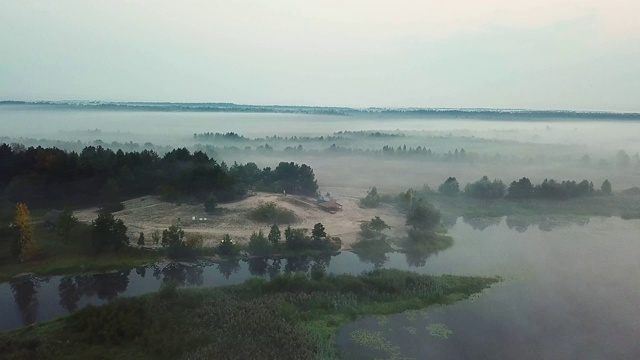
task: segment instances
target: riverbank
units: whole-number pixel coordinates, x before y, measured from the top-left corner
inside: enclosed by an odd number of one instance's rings
[[[119,252],[93,256],[78,254],[70,254],[66,256],[62,253],[52,257],[48,257],[40,261],[34,261],[22,263],[15,261],[0,266],[0,283],[9,281],[14,276],[25,273],[35,274],[41,276],[68,275],[73,275],[89,273],[100,273],[125,268],[131,268],[148,264],[161,260],[164,256],[160,251],[152,251],[135,248],[126,248]]]
[[[359,276],[345,275],[329,275],[317,270],[309,276],[298,274],[277,276],[271,280],[253,278],[240,285],[192,290],[166,286],[157,293],[140,297],[120,299],[101,307],[88,307],[70,316],[0,335],[0,352],[8,359],[37,358],[46,359],[118,358],[123,359],[200,359],[223,354],[227,358],[335,358],[339,356],[333,344],[333,337],[340,326],[356,319],[371,315],[382,315],[423,308],[433,304],[446,304],[466,298],[496,283],[498,278],[455,276],[427,276],[399,270],[375,270]]]

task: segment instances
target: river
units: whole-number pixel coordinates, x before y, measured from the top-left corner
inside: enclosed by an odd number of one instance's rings
[[[488,358],[553,359],[625,359],[640,358],[640,284],[640,221],[593,217],[576,221],[562,221],[543,224],[537,219],[529,224],[515,223],[506,218],[466,222],[460,217],[448,232],[455,240],[451,248],[429,256],[417,257],[394,252],[377,259],[362,258],[351,252],[319,258],[304,257],[278,260],[257,259],[216,264],[159,264],[104,274],[44,277],[26,277],[0,285],[0,302],[3,306],[0,327],[3,331],[65,315],[89,304],[102,304],[118,297],[138,295],[159,290],[163,282],[172,280],[189,287],[237,284],[252,276],[272,276],[281,272],[309,271],[319,266],[332,273],[358,274],[376,267],[405,269],[426,274],[499,275],[505,280],[476,297],[447,306],[431,308],[417,316],[413,313],[363,319],[344,326],[338,333],[337,344],[348,359],[395,358],[481,359]],[[357,334],[363,332],[377,336],[386,345],[378,347],[358,341]]]

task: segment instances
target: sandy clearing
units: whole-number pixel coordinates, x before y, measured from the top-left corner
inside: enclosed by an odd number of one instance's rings
[[[156,196],[147,196],[124,201],[124,210],[114,213],[115,217],[123,220],[128,227],[130,237],[134,243],[140,232],[144,232],[148,243],[151,239],[151,233],[155,230],[163,230],[179,221],[185,232],[197,232],[204,236],[206,245],[216,245],[227,232],[237,241],[243,242],[247,241],[252,232],[262,229],[267,234],[271,225],[255,222],[246,218],[246,213],[262,202],[274,201],[277,205],[294,211],[301,221],[291,226],[310,229],[318,222],[323,224],[328,234],[341,237],[344,249],[348,249],[356,240],[361,222],[379,216],[393,228],[387,232],[392,236],[402,236],[407,233],[403,215],[390,205],[383,205],[375,209],[363,209],[358,206],[359,198],[365,194],[367,190],[343,188],[329,188],[335,200],[342,204],[343,210],[333,215],[318,208],[315,199],[306,197],[266,193],[258,193],[236,202],[221,205],[221,213],[214,215],[205,214],[203,205],[178,205],[162,201]],[[97,208],[90,208],[74,212],[80,221],[91,222],[97,215]],[[208,219],[200,221],[200,217]]]

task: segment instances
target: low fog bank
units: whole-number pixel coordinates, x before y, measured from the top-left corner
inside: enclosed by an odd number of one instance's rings
[[[635,137],[640,133],[640,122],[622,121],[596,121],[580,122],[570,117],[563,121],[493,121],[485,119],[387,118],[379,114],[375,116],[352,116],[252,113],[203,113],[183,112],[46,110],[21,106],[0,108],[0,142],[34,146],[55,147],[78,152],[89,145],[127,151],[153,150],[161,154],[177,147],[203,151],[226,164],[254,162],[261,167],[275,167],[281,160],[309,164],[314,170],[321,187],[350,187],[361,189],[374,186],[387,191],[399,191],[428,184],[434,189],[451,175],[463,185],[477,180],[485,175],[492,179],[500,179],[506,183],[526,177],[537,183],[547,179],[580,181],[585,178],[598,186],[607,178],[612,182],[614,191],[640,185],[640,144]]]
[[[592,182],[598,187],[607,179],[612,183],[613,190],[617,191],[640,185],[640,170],[624,170],[570,167],[561,164],[551,165],[541,164],[509,166],[498,164],[446,163],[427,163],[390,159],[368,159],[360,157],[342,156],[299,157],[294,155],[272,157],[268,156],[248,157],[230,156],[220,157],[225,163],[232,164],[234,160],[239,163],[254,162],[260,167],[273,166],[280,161],[306,163],[314,169],[321,191],[323,187],[342,187],[356,189],[367,189],[375,186],[380,190],[395,193],[410,188],[419,188],[426,184],[435,189],[449,177],[456,177],[462,186],[476,181],[486,175],[492,180],[497,178],[507,184],[525,177],[529,178],[533,183],[539,183],[546,179],[581,181],[585,179]]]
[[[206,132],[219,133],[233,132],[251,138],[271,136],[325,136],[342,131],[381,131],[394,133],[417,132],[418,137],[438,136],[447,137],[451,136],[524,143],[584,146],[585,153],[613,152],[624,148],[630,155],[640,151],[636,136],[640,131],[640,121],[618,121],[614,120],[580,121],[572,117],[550,121],[524,121],[520,118],[496,121],[488,119],[468,117],[454,118],[403,118],[385,117],[379,114],[375,116],[351,116],[259,113],[200,113],[180,112],[69,110],[34,109],[28,106],[0,107],[0,136],[42,138],[71,141],[89,141],[98,138],[104,141],[132,141],[142,143],[149,142],[157,144],[179,146],[193,143],[193,135]]]

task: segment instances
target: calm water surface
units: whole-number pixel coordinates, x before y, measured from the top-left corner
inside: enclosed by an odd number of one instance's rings
[[[491,288],[477,298],[448,306],[429,309],[421,313],[398,314],[384,318],[369,318],[349,324],[340,330],[336,341],[348,359],[392,358],[477,359],[640,359],[640,222],[616,219],[591,218],[588,224],[555,228],[548,232],[538,228],[510,229],[505,221],[480,231],[458,222],[451,232],[457,242],[452,248],[429,260],[419,271],[457,273],[498,274],[506,277],[506,281]],[[376,343],[363,345],[361,334],[377,337]],[[434,329],[438,328],[451,331],[447,338]]]
[[[573,359],[640,359],[640,232],[640,220],[626,221],[616,218],[593,218],[570,222],[549,222],[531,221],[532,225],[503,218],[485,221],[457,221],[449,231],[455,240],[454,246],[437,254],[418,256],[390,253],[377,258],[361,258],[348,251],[334,257],[239,261],[220,264],[161,264],[104,274],[46,278],[26,277],[0,285],[0,303],[2,307],[0,330],[7,330],[68,314],[88,304],[101,304],[118,297],[138,295],[158,290],[164,281],[174,280],[186,286],[214,286],[241,283],[252,275],[269,277],[281,272],[309,271],[319,266],[333,273],[358,273],[378,267],[406,269],[427,274],[500,275],[506,280],[474,299],[443,307],[431,308],[420,314],[400,314],[382,318],[368,318],[349,324],[341,329],[337,338],[338,345],[349,359],[390,358],[413,358],[462,359],[466,358]],[[363,332],[375,335],[384,346],[364,345],[354,339]],[[452,331],[444,340],[435,328]]]

